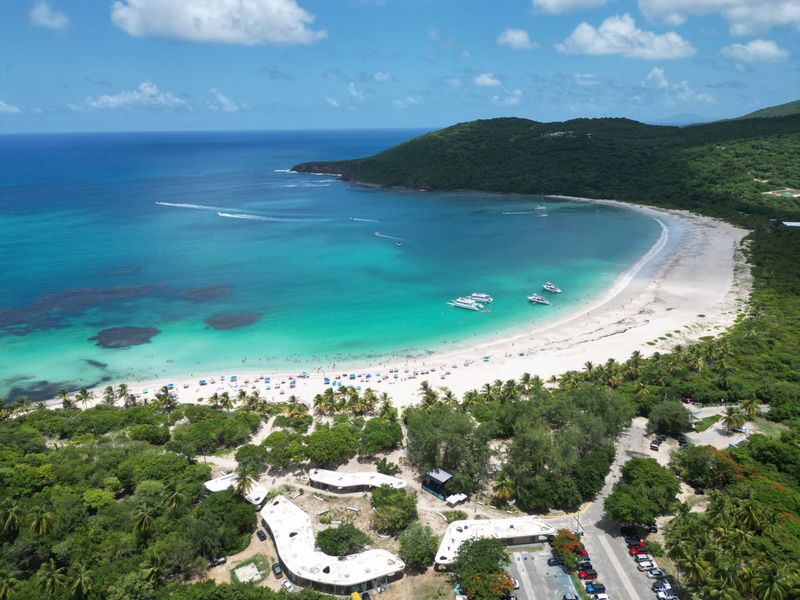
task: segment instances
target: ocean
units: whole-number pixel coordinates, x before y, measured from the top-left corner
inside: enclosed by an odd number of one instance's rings
[[[662,231],[656,220],[626,208],[549,198],[467,193],[440,193],[379,189],[344,183],[331,176],[287,172],[297,162],[367,156],[421,133],[420,131],[379,131],[93,134],[0,136],[0,396],[52,397],[57,389],[185,375],[201,375],[355,365],[461,347],[555,320],[598,295],[653,245]],[[487,292],[495,298],[485,313],[450,308],[445,301],[474,292]],[[564,290],[549,306],[532,306],[525,298],[550,279]]]

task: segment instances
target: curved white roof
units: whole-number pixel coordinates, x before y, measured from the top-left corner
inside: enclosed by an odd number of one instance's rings
[[[498,519],[463,520],[452,522],[448,527],[437,551],[435,563],[440,564],[449,564],[453,563],[462,544],[470,539],[494,538],[508,541],[512,541],[516,538],[525,538],[535,536],[555,535],[555,529],[540,519],[529,516]]]
[[[387,486],[397,489],[405,488],[407,484],[405,480],[375,472],[353,472],[349,473],[319,469],[311,469],[309,472],[310,481],[333,487],[343,488],[367,486],[374,487]]]
[[[219,477],[205,482],[204,485],[210,492],[218,492],[226,490],[235,485],[236,473],[226,473]],[[256,506],[260,505],[267,493],[267,489],[258,483],[255,479],[251,478],[250,481],[251,485],[250,489],[245,495],[245,499]]]
[[[300,578],[324,585],[333,586],[352,586],[385,577],[391,577],[405,568],[404,562],[398,557],[385,550],[373,549],[361,553],[340,558],[328,555],[315,548],[315,539],[311,521],[306,512],[282,496],[277,496],[263,507],[260,514],[271,530],[277,551],[287,570]]]

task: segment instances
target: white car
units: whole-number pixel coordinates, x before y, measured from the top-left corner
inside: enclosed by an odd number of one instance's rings
[[[648,570],[646,574],[647,578],[654,578],[652,579],[662,578],[666,577],[666,575],[661,569],[657,568],[651,568],[653,569]]]
[[[656,565],[651,561],[646,561],[638,564],[637,567],[638,570],[643,572],[646,571],[656,568]]]
[[[516,590],[520,588],[520,584],[519,580],[515,579],[516,578],[511,578],[513,589]]]
[[[593,600],[609,600],[609,596],[607,594],[603,593],[601,594],[596,594],[592,596]]]
[[[678,597],[672,594],[671,591],[657,591],[656,596],[657,600],[678,600]]]
[[[287,580],[284,580],[281,585],[286,591],[291,593],[292,592],[296,591],[296,587],[291,581]]]

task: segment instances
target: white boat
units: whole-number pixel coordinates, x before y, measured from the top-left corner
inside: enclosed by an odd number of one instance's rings
[[[545,282],[543,285],[543,289],[549,292],[554,293],[561,293],[562,291],[560,288],[551,282]]]
[[[540,204],[535,207],[536,210],[546,210],[547,207],[544,205]]]
[[[535,293],[534,293],[528,297],[529,302],[536,304],[550,305],[550,301],[545,297]]]
[[[484,293],[473,293],[468,297],[478,302],[484,304],[488,304],[493,302],[493,298],[489,295]]]
[[[476,311],[483,309],[483,305],[470,298],[463,297],[459,297],[447,303],[448,305],[459,308]]]

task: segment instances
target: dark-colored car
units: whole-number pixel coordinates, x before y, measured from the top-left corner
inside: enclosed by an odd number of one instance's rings
[[[215,559],[211,560],[208,566],[208,568],[212,568],[226,563],[228,558],[223,556]]]
[[[658,529],[657,525],[654,521],[647,525],[647,528],[648,532],[653,533],[657,533]]]
[[[562,566],[565,564],[563,559],[559,557],[552,557],[547,559],[547,562],[548,566]]]
[[[274,575],[277,579],[279,579],[283,577],[283,573],[281,568],[279,564],[275,562],[272,566],[272,571]]]
[[[642,541],[639,535],[629,535],[624,538],[625,541],[628,546],[635,545],[637,545]]]
[[[581,560],[581,561],[577,563],[576,568],[579,570],[591,569],[592,567],[592,563],[588,560]]]
[[[578,571],[578,578],[585,580],[589,580],[596,579],[598,574],[596,570],[592,569],[582,570]]]
[[[586,584],[586,589],[587,593],[592,594],[600,594],[606,592],[605,586],[601,583],[595,582]]]
[[[367,592],[362,592],[361,595],[362,600],[371,600],[371,595]]]
[[[266,534],[262,529],[261,531],[260,529],[256,531],[256,535],[259,540],[263,542],[266,540]]]
[[[665,580],[657,580],[652,586],[651,590],[655,592],[662,591],[671,591],[671,585]]]

